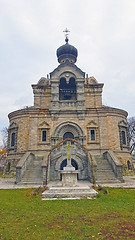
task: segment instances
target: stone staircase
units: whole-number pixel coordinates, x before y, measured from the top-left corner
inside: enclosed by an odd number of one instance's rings
[[[35,158],[31,163],[30,163],[25,172],[25,173],[22,178],[20,184],[25,184],[29,185],[34,184],[38,184],[38,185],[43,183],[42,178],[42,172],[41,165],[43,157],[38,157],[40,156],[36,157]]]
[[[112,183],[120,183],[120,182],[116,177],[114,173],[110,164],[107,159],[104,158],[103,155],[96,155],[94,156],[96,163],[97,167],[96,176],[96,184]]]

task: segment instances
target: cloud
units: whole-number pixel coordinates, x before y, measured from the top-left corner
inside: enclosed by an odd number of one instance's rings
[[[135,49],[134,45],[135,39],[135,0],[84,0],[45,0],[29,0],[25,1],[21,0],[5,0],[1,2],[0,27],[0,61],[1,71],[0,80],[1,84],[0,105],[1,112],[0,119],[0,129],[8,123],[7,116],[9,112],[27,105],[32,105],[33,101],[31,83],[37,83],[41,76],[45,76],[55,68],[58,64],[56,56],[56,50],[60,45],[64,44],[64,35],[63,31],[66,27],[70,29],[69,42],[77,48],[79,53],[77,64],[80,68],[91,76],[95,76],[98,81],[104,83],[103,101],[108,105],[126,109],[132,117],[135,115],[134,111],[135,107],[134,101],[135,77],[135,70],[134,66],[135,60]]]

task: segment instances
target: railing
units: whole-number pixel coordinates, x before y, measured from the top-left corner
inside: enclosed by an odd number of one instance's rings
[[[46,184],[47,186],[47,179],[46,181],[47,173],[47,167],[46,160],[46,156],[44,156],[41,166],[42,170],[42,178],[44,187]]]
[[[33,154],[29,152],[28,152],[24,154],[18,163],[16,167],[16,183],[20,182],[22,177],[23,177],[24,174],[27,168],[27,167],[31,162],[34,158],[35,157],[34,154]]]
[[[93,159],[93,166],[94,178],[94,182],[95,180],[94,185],[96,183],[97,177],[97,165],[94,154],[92,157]]]
[[[50,171],[50,157],[51,151],[44,153],[44,158],[43,158],[41,166],[42,170],[42,174],[43,186],[46,186],[49,181],[50,177],[49,175]]]
[[[89,151],[88,154],[89,163],[88,168],[88,180],[90,180],[90,183],[91,181],[94,186],[96,182],[96,172],[97,166],[94,156],[93,157]]]
[[[116,156],[114,152],[110,150],[103,153],[104,158],[106,158],[110,164],[115,175],[117,179],[121,181],[122,183],[123,181],[123,167],[121,163],[117,157]]]

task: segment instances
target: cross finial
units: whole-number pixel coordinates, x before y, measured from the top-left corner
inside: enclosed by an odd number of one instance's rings
[[[70,31],[66,28],[63,32],[65,33],[65,39],[66,43],[68,43],[68,39],[69,41],[68,36]]]

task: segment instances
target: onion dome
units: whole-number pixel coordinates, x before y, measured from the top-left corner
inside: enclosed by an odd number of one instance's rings
[[[67,44],[63,45],[57,49],[57,53],[56,53],[57,55],[58,61],[59,63],[63,63],[67,60],[65,59],[68,59],[70,63],[75,63],[77,60],[78,52],[76,48],[68,43],[68,39],[67,36],[65,40],[67,42],[65,43]]]

